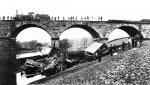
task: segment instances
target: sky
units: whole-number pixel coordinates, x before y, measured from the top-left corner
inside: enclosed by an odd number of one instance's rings
[[[63,32],[60,36],[60,40],[65,39],[79,39],[86,38],[90,38],[93,37],[89,34],[91,33],[89,33],[85,30],[80,28],[71,28]]]
[[[29,12],[33,12],[43,14],[48,14],[51,16],[58,16],[62,17],[77,16],[77,17],[86,16],[92,17],[93,16],[96,21],[98,16],[102,16],[103,18],[103,20],[113,19],[128,20],[137,20],[146,19],[150,19],[150,15],[149,8],[150,10],[149,0],[1,0],[0,11],[0,16],[12,16],[16,14],[16,10],[18,9],[18,13],[21,14],[26,14]]]

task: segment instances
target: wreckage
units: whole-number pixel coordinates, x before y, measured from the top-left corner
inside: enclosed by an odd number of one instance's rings
[[[49,55],[45,58],[36,60],[30,59],[26,59],[25,63],[22,65],[20,71],[22,76],[23,75],[24,75],[29,78],[30,77],[32,77],[39,74],[42,75],[49,76],[57,73],[73,66],[75,61],[71,60],[69,60],[66,58],[63,57],[65,56],[60,55],[61,53],[57,54],[52,55],[54,56],[49,57]]]
[[[25,77],[30,77],[40,74],[47,76],[48,76],[52,74],[54,74],[62,70],[63,70],[62,67],[62,63],[60,59],[61,58],[58,58],[56,54],[52,57],[46,58],[37,60],[29,59],[27,59],[25,63],[23,63],[25,64],[21,66],[21,74],[27,76]]]

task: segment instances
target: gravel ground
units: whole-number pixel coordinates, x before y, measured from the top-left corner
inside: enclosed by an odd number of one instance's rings
[[[120,54],[113,56],[106,56],[105,59],[102,60],[102,62],[98,62],[82,69],[68,74],[67,75],[63,75],[56,78],[54,79],[44,81],[46,82],[37,83],[40,85],[150,85],[150,41],[144,41],[142,45],[144,46],[134,49],[130,50]],[[37,85],[35,84],[29,84],[32,85]]]

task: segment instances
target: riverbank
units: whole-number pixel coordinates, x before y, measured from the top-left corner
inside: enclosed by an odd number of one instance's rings
[[[150,84],[150,66],[150,46],[143,46],[141,47],[124,52],[124,53],[113,56],[107,56],[101,60],[103,61],[101,62],[97,62],[94,64],[77,71],[70,73],[66,75],[60,75],[59,77],[52,79],[49,80],[48,77],[45,81],[41,82],[29,84],[32,85],[71,85],[102,85],[100,84],[109,85],[118,85],[129,84],[146,85]],[[146,43],[142,44],[145,45],[145,44]]]

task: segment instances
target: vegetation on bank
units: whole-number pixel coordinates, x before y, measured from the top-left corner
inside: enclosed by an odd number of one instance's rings
[[[149,80],[150,82],[150,47],[148,47],[144,46],[133,50],[130,50],[122,54],[121,54],[114,56],[107,56],[102,59],[102,62],[98,62],[93,65],[91,65],[78,71],[71,73],[67,75],[62,76],[49,80],[48,79],[44,82],[38,83],[41,85],[41,84],[48,85],[136,85],[148,85],[150,84]]]
[[[33,40],[31,41],[27,41],[23,42],[17,41],[17,45],[18,49],[22,50],[21,51],[34,50],[38,49],[40,47],[44,46],[48,46],[48,44],[47,43],[43,43],[43,44],[37,41],[38,40]]]

